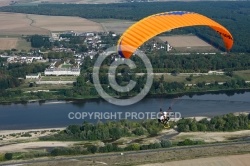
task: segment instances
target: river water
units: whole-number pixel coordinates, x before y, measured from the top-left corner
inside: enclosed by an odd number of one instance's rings
[[[233,112],[244,112],[242,111],[250,112],[250,92],[236,92],[195,95],[186,95],[174,98],[161,98],[157,97],[151,98],[146,98],[139,102],[133,105],[124,107],[110,104],[103,100],[93,100],[72,102],[58,101],[50,101],[42,103],[37,102],[25,104],[20,104],[0,105],[0,130],[8,130],[53,127],[64,127],[71,124],[80,124],[84,121],[95,122],[100,118],[104,121],[109,118],[112,120],[125,118],[132,119],[152,118],[153,113],[158,113],[160,107],[165,110],[171,105],[174,112],[180,112],[182,117],[199,116],[204,116],[211,117],[216,115],[220,115]],[[131,116],[131,112],[141,113],[150,112],[151,114],[136,117]],[[100,113],[95,115],[90,116],[92,112]],[[106,116],[100,116],[100,114],[106,112]]]

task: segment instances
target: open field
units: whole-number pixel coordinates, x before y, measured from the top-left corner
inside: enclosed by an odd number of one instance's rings
[[[26,41],[27,40],[19,38],[17,44],[16,49],[18,50],[22,50],[29,51],[32,47],[31,48],[31,43]]]
[[[235,75],[240,77],[246,80],[246,81],[250,81],[250,70],[243,70],[241,71],[234,71],[234,73]]]
[[[227,76],[223,75],[204,75],[202,76],[194,76],[192,81],[188,82],[188,81],[185,82],[190,83],[194,83],[203,82],[203,81],[207,83],[214,83],[215,81],[220,82],[225,82],[231,80],[231,78]]]
[[[45,84],[33,86],[34,87],[29,87],[29,86],[28,82],[18,87],[12,89],[15,90],[23,90],[25,92],[33,91],[44,90],[50,90],[50,92],[52,92],[51,90],[54,89],[52,90],[61,89],[69,89],[73,87],[73,85],[64,84],[60,84],[52,85],[54,84],[49,85]],[[31,81],[29,82],[35,82],[33,81],[35,80]]]
[[[78,17],[58,16],[54,16],[34,15],[28,15],[28,18],[34,21],[32,25],[33,26],[45,29],[49,31],[70,31],[89,32],[93,32],[94,31],[99,32],[103,31],[103,29],[101,25],[95,22],[91,21],[90,20]]]
[[[0,50],[9,50],[17,47],[18,39],[19,38],[0,38]]]
[[[176,47],[196,47],[194,46],[203,47],[209,47],[210,45],[196,36],[189,35],[185,36],[181,35],[176,35],[174,36],[160,36],[159,38],[164,42],[166,42],[167,41],[171,46]]]
[[[0,23],[1,21],[0,34],[1,36],[32,35],[32,34],[49,35],[51,31],[71,31],[71,30],[80,32],[99,31],[103,31],[103,30],[102,26],[98,23],[82,18],[77,17],[57,16],[32,15],[23,14],[15,13],[7,13],[1,12],[0,15]]]
[[[38,28],[40,27],[35,27],[31,25],[32,21],[26,17],[26,14],[12,13],[5,13],[1,12],[0,15],[0,20],[1,24],[0,29],[0,35],[4,35],[6,36],[11,35],[28,35],[35,34],[48,35],[49,33],[49,31],[44,29]]]
[[[111,19],[91,19],[94,21],[100,23],[105,31],[110,31],[114,32],[118,34],[122,34],[125,30],[133,24],[136,22],[127,20]]]
[[[172,138],[174,140],[181,140],[181,141],[186,139],[199,140],[204,140],[206,142],[219,142],[228,140],[233,139],[241,138],[250,136],[250,130],[241,130],[243,131],[227,132],[182,132]]]
[[[195,84],[199,82],[203,82],[203,81],[207,83],[214,83],[215,81],[220,82],[225,82],[231,80],[231,78],[227,76],[223,75],[207,75],[195,76],[194,74],[192,81],[187,81],[186,78],[190,76],[180,74],[176,76],[170,75],[165,73],[164,75],[163,73],[164,77],[164,81],[169,82],[183,82],[187,84]],[[156,75],[155,78],[161,78],[161,75]]]
[[[3,153],[10,152],[26,152],[30,150],[31,149],[35,150],[44,149],[59,147],[67,147],[73,145],[74,142],[58,141],[41,141],[37,142],[31,142],[15,144],[12,144],[0,147],[0,151]]]
[[[76,81],[77,76],[42,76],[41,81]]]
[[[187,160],[178,161],[174,161],[162,163],[140,165],[143,166],[195,166],[212,166],[210,165],[217,166],[231,166],[235,165],[240,166],[247,166],[250,162],[250,154],[245,154],[241,155],[234,155],[217,157],[203,158]]]
[[[182,52],[199,51],[217,52],[219,51],[208,43],[204,41],[196,36],[192,35],[175,35],[173,36],[159,36],[159,38],[162,42],[166,42],[166,41],[172,46],[174,50]]]
[[[13,38],[15,37],[8,38],[4,37],[6,38],[0,38],[0,50],[9,50],[15,48],[19,50],[26,50],[26,51],[30,49],[31,48],[31,44],[25,40],[21,38]]]

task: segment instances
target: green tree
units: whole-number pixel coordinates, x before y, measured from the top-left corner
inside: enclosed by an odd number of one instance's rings
[[[87,147],[87,151],[88,151],[94,154],[95,153],[96,153],[98,149],[97,146],[93,145]]]
[[[5,153],[5,159],[8,160],[12,160],[13,154],[11,153]]]
[[[172,145],[172,143],[168,140],[161,140],[160,144],[161,142],[161,147],[164,148],[171,147]]]

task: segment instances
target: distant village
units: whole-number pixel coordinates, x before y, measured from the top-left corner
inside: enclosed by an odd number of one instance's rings
[[[31,73],[25,77],[28,79],[40,79],[41,75],[48,76],[80,76],[80,68],[83,63],[85,58],[88,57],[92,59],[98,54],[102,53],[107,48],[116,44],[118,37],[116,33],[110,32],[95,32],[79,33],[72,31],[66,31],[68,32],[56,33],[51,33],[51,37],[49,38],[49,42],[54,43],[56,42],[59,43],[56,47],[55,45],[49,50],[42,51],[41,49],[34,49],[27,53],[18,54],[14,53],[9,53],[5,52],[2,54],[0,54],[0,57],[7,58],[7,63],[27,63],[27,64],[39,62],[42,63],[50,63],[49,67],[45,69],[43,73]],[[83,44],[86,45],[87,51],[78,52],[71,48],[63,46],[62,42],[70,42],[72,37],[77,37],[75,36],[82,37],[84,40]],[[73,63],[68,59],[62,63],[59,63],[62,59],[44,58],[44,55],[50,52],[55,53],[68,53],[72,54],[74,58]],[[170,51],[172,48],[169,44],[160,44],[157,42],[152,42],[146,45],[146,50],[153,49],[159,50],[160,49],[166,49],[166,51]],[[108,37],[115,40],[111,40],[105,39],[105,37]],[[114,57],[114,61],[118,59],[118,55]],[[75,45],[80,45],[79,43]]]

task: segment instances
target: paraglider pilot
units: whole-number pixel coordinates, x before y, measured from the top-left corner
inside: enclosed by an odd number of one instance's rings
[[[160,107],[160,119],[158,119],[159,124],[160,123],[163,123],[164,124],[168,122],[170,118],[167,116],[167,112],[165,110],[164,113]],[[170,110],[168,111],[172,110],[170,106],[168,110]]]

